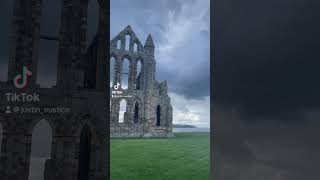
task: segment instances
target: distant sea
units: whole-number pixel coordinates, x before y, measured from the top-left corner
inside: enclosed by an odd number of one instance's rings
[[[210,128],[173,128],[173,132],[210,132]]]

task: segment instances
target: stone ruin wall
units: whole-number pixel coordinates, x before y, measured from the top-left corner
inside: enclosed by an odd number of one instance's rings
[[[110,75],[113,83],[110,88],[110,96],[112,97],[112,91],[117,91],[113,88],[118,82],[121,84],[123,76],[124,61],[129,60],[128,87],[126,88],[120,88],[124,96],[132,96],[130,97],[121,97],[111,98],[111,104],[110,108],[111,120],[110,125],[111,137],[172,137],[172,108],[168,94],[167,87],[167,81],[160,83],[155,79],[156,60],[155,62],[154,52],[155,48],[151,35],[149,35],[144,46],[140,41],[135,34],[130,26],[128,26],[111,40],[110,51],[110,57],[115,61],[113,69],[114,69],[114,73]],[[124,113],[124,122],[119,122],[120,112],[120,102],[124,100],[126,101],[126,110]],[[137,72],[137,65],[139,61],[141,64],[141,70],[139,75]],[[157,107],[160,106],[160,118],[158,118]],[[126,41],[126,36],[129,36],[129,41]],[[129,46],[125,44],[125,43],[129,42]],[[156,123],[160,120],[160,124]]]

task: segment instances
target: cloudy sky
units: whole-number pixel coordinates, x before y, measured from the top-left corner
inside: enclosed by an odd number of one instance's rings
[[[159,0],[155,1],[145,0],[111,0],[111,39],[115,36],[129,24],[142,43],[144,44],[149,33],[152,35],[156,48],[156,79],[160,81],[168,80],[169,92],[173,107],[173,119],[174,123],[195,125],[199,127],[209,127],[210,121],[210,5],[210,0]]]
[[[160,81],[167,80],[174,110],[174,123],[192,124],[201,127],[209,127],[210,115],[209,117],[210,73],[210,54],[209,47],[210,30],[209,26],[210,22],[209,0],[159,0],[155,1],[145,0],[111,0],[111,37],[113,37],[128,25],[132,27],[142,43],[144,43],[149,33],[151,33],[155,42],[156,48],[157,71],[156,78]],[[43,87],[49,87],[55,84],[56,79],[57,51],[58,43],[51,41],[45,41],[41,40],[38,69],[38,82]],[[4,4],[1,8],[1,21],[3,25],[1,30],[0,55],[0,80],[5,80],[7,75],[7,66],[9,51],[9,37],[12,9],[12,0],[4,0]],[[43,1],[43,14],[41,20],[41,33],[47,35],[56,36],[59,31],[61,5],[59,1]],[[88,12],[89,13],[88,22],[88,42],[90,42],[97,29],[97,12],[98,7],[96,1],[90,1]]]
[[[214,124],[217,135],[211,140],[215,142],[216,153],[214,159],[216,179],[231,180],[286,180],[319,179],[320,141],[317,139],[320,135],[320,86],[319,79],[320,56],[319,49],[320,35],[319,14],[320,2],[315,0],[306,1],[292,0],[244,0],[240,1],[234,0],[217,0],[214,9],[214,42],[215,46],[214,53],[214,71],[215,75],[213,79],[214,101]]]

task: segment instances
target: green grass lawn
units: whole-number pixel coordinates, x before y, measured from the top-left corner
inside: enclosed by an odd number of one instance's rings
[[[210,173],[209,169],[210,163],[209,133],[175,133],[176,137],[167,139],[111,139],[111,180],[209,180]]]

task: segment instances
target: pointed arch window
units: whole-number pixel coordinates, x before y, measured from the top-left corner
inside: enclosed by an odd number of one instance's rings
[[[129,70],[130,63],[128,59],[126,57],[123,62],[122,75],[122,79],[121,88],[124,89],[128,89],[129,79],[129,72],[130,68]]]
[[[32,134],[31,149],[30,163],[29,172],[29,180],[40,179],[44,179],[44,168],[40,168],[45,166],[46,161],[50,161],[51,157],[52,134],[52,129],[49,123],[45,120],[40,120],[36,125],[33,130]]]
[[[156,126],[160,126],[161,124],[161,109],[160,105],[157,106],[156,115],[157,115],[156,118]]]
[[[117,49],[121,49],[121,40],[118,40],[116,45],[117,47]]]
[[[130,35],[126,35],[125,38],[125,50],[130,50]]]
[[[136,83],[136,90],[140,90],[141,86],[141,82],[142,70],[142,65],[141,60],[138,60],[136,67],[137,67],[137,71],[136,78],[137,76]]]
[[[121,100],[120,105],[119,118],[118,122],[120,123],[124,123],[125,117],[126,112],[127,104],[126,100],[122,99],[124,100]]]
[[[134,50],[133,48],[134,52],[138,52],[138,47],[137,43],[134,43]]]

